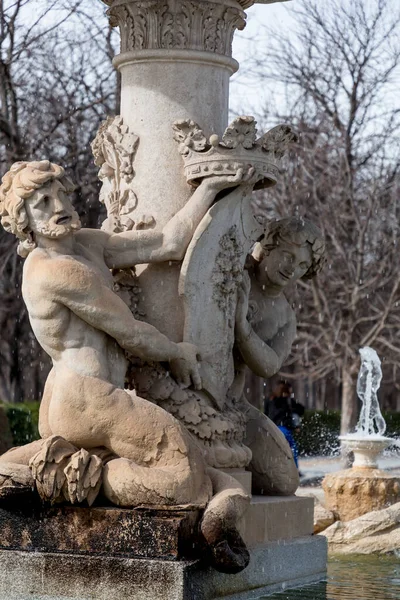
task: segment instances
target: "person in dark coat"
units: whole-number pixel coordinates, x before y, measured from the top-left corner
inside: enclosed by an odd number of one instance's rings
[[[304,413],[304,406],[300,403],[295,401],[291,385],[284,382],[280,381],[273,390],[271,397],[265,401],[264,410],[265,414],[275,423],[285,436],[291,448],[296,465],[298,469],[298,449],[293,434],[300,426],[302,417]]]

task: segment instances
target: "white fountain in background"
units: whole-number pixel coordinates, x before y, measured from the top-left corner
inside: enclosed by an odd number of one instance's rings
[[[377,468],[377,458],[383,450],[393,443],[392,439],[384,436],[386,429],[386,424],[381,412],[377,394],[382,378],[381,362],[375,350],[369,347],[360,348],[361,364],[357,384],[357,394],[362,403],[362,407],[358,423],[354,433],[340,436],[340,439],[345,446],[354,453],[353,468]]]
[[[396,440],[384,436],[386,425],[380,410],[377,393],[382,377],[381,362],[375,350],[369,347],[360,348],[361,364],[357,385],[357,393],[362,403],[362,407],[359,420],[355,432],[339,437],[345,447],[353,451],[355,459],[352,468],[326,475],[322,484],[325,495],[325,506],[334,513],[337,519],[343,522],[350,521],[373,511],[378,511],[400,502],[400,478],[392,473],[378,469],[377,460],[380,453],[390,445],[396,444]]]

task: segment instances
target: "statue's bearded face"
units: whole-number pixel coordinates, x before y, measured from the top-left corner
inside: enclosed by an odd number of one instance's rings
[[[39,234],[46,237],[53,238],[62,238],[74,231],[80,229],[81,225],[79,217],[72,204],[61,181],[57,180],[53,180],[35,191],[25,202],[25,207],[29,221],[29,227],[34,234]]]
[[[285,287],[292,281],[296,281],[305,275],[312,263],[312,251],[309,243],[300,246],[281,239],[278,245],[271,249],[261,262],[259,266],[259,282],[267,286],[271,284],[280,287]]]

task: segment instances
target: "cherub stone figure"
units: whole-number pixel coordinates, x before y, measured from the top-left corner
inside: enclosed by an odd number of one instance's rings
[[[130,231],[116,234],[83,228],[68,196],[73,188],[62,167],[46,161],[16,163],[4,177],[0,192],[0,212],[3,226],[20,238],[19,253],[27,257],[24,265],[22,291],[35,336],[52,359],[53,367],[47,380],[40,410],[40,440],[8,452],[0,458],[6,478],[24,465],[29,465],[42,496],[54,502],[62,495],[71,501],[93,501],[99,489],[102,475],[103,492],[110,501],[120,506],[193,504],[204,507],[217,492],[204,515],[201,527],[206,540],[217,550],[215,563],[229,571],[239,570],[247,564],[248,556],[233,523],[248,504],[248,497],[238,483],[207,468],[201,452],[188,432],[174,417],[159,407],[123,389],[127,363],[124,352],[149,361],[167,361],[177,381],[201,389],[196,346],[186,343],[174,343],[152,326],[135,319],[127,306],[113,290],[114,281],[110,269],[130,267],[140,263],[181,260],[195,229],[220,190],[238,185],[245,176],[241,170],[232,176],[216,176],[205,179],[186,204],[161,230]]]
[[[296,335],[296,316],[284,293],[287,285],[301,278],[306,279],[312,278],[322,269],[325,259],[325,246],[321,233],[316,226],[303,218],[286,218],[269,224],[261,242],[257,243],[248,263],[248,271],[238,292],[235,333],[236,344],[236,378],[231,392],[237,397],[242,396],[243,406],[248,418],[246,442],[253,454],[249,467],[253,474],[253,487],[258,493],[293,494],[298,484],[298,477],[292,456],[282,434],[271,421],[243,399],[243,394],[246,366],[260,377],[269,378],[278,372],[287,358]]]

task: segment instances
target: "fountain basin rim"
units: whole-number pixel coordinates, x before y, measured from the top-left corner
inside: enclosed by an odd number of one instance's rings
[[[384,443],[389,444],[394,442],[394,438],[390,438],[385,436],[377,435],[379,434],[374,435],[370,435],[366,436],[365,434],[357,433],[352,434],[347,434],[339,436],[339,440],[343,442],[357,443],[361,444],[365,443],[375,445],[373,444],[377,444]]]
[[[381,436],[370,436],[351,435],[338,436],[342,444],[358,454],[363,455],[363,454],[373,456],[378,454],[394,443],[392,438]]]

